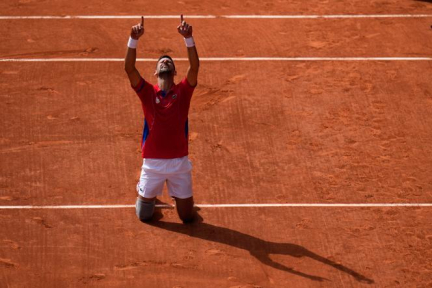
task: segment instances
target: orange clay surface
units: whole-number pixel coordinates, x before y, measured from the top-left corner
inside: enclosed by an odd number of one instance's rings
[[[199,78],[190,109],[190,158],[193,163],[194,196],[196,204],[327,203],[432,203],[432,61],[354,61],[348,62],[308,61],[202,61]],[[154,222],[145,224],[138,221],[133,208],[115,209],[0,210],[0,287],[296,287],[432,287],[432,208],[331,208],[202,208],[195,224],[182,225],[174,209],[157,210]],[[134,204],[141,160],[139,151],[143,117],[139,100],[130,87],[122,62],[0,62],[0,206],[45,205]],[[187,15],[288,14],[432,14],[432,5],[426,1],[319,1],[307,4],[302,1],[109,1],[48,1],[8,1],[0,2],[1,15],[174,15],[182,13],[193,28],[199,56],[205,57],[430,57],[432,53],[432,18],[400,19],[212,19],[187,19]],[[124,58],[130,26],[138,23],[139,18],[118,20],[0,20],[0,58]],[[146,33],[138,46],[138,57],[155,58],[166,52],[176,58],[187,56],[182,38],[176,31],[177,20],[146,19]],[[143,77],[154,83],[154,62],[138,62],[137,67]],[[186,74],[187,62],[177,61],[178,80]],[[166,192],[160,201],[172,204]]]

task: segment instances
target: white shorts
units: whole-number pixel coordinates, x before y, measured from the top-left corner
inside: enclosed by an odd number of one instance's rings
[[[162,195],[163,186],[166,181],[167,183],[168,191],[170,196],[182,199],[188,198],[192,196],[192,179],[191,175],[192,165],[187,156],[171,159],[156,159],[144,158],[139,181],[137,185],[137,191],[140,196],[147,198],[153,198]]]

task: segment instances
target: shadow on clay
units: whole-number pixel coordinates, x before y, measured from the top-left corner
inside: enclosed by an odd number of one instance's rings
[[[209,241],[217,242],[246,250],[262,263],[271,267],[303,277],[315,281],[329,281],[329,279],[305,273],[286,266],[272,260],[268,255],[273,254],[287,255],[294,257],[308,257],[322,263],[330,266],[352,276],[358,281],[362,283],[371,284],[375,282],[351,269],[312,252],[305,248],[299,245],[290,243],[279,243],[266,241],[237,231],[222,227],[215,226],[207,223],[203,223],[203,218],[197,214],[195,222],[188,224],[184,224],[158,221],[162,218],[162,214],[159,210],[153,220],[146,224],[170,231]]]

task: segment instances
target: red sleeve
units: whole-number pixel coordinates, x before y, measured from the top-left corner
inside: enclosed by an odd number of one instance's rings
[[[182,94],[186,96],[186,98],[191,99],[193,92],[196,86],[191,86],[188,81],[186,76],[180,83],[181,87]]]
[[[137,86],[131,86],[139,97],[141,99],[142,103],[145,103],[145,99],[149,97],[145,97],[152,91],[153,87],[151,84],[146,81],[141,77],[141,78]]]
[[[146,82],[141,76],[141,78],[139,82],[135,87],[131,85],[131,86],[135,91],[135,92],[139,93],[144,87]]]

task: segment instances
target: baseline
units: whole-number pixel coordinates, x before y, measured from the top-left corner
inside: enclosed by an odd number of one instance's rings
[[[200,57],[200,61],[432,61],[432,57]],[[0,58],[0,62],[123,62],[125,58]],[[156,58],[137,58],[136,61],[141,62],[153,62],[159,60]],[[188,61],[188,58],[172,58],[176,61]]]
[[[338,19],[361,18],[428,18],[432,17],[432,14],[357,14],[359,15],[352,14],[340,15],[183,15],[189,19],[218,19],[222,18],[229,19],[321,19]],[[10,20],[33,19],[140,19],[142,15],[72,15],[58,16],[50,15],[42,16],[44,15],[36,16],[8,16],[0,16],[0,20]],[[147,19],[178,19],[179,15],[143,15]]]
[[[205,208],[229,208],[274,207],[432,207],[432,203],[288,203],[278,204],[271,203],[267,204],[198,204],[194,207]],[[15,209],[105,209],[132,208],[136,205],[54,205],[42,206],[22,205],[20,206],[0,206],[0,210]],[[161,208],[173,208],[173,205],[163,204],[157,204],[156,207]]]

